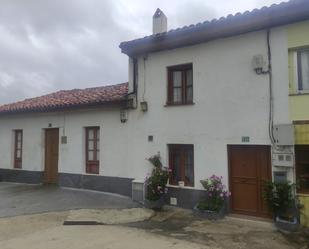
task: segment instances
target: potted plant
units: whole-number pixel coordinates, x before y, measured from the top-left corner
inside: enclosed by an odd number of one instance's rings
[[[210,219],[219,219],[224,217],[225,213],[225,204],[227,199],[230,195],[231,193],[226,190],[226,186],[222,184],[222,177],[223,176],[219,177],[215,175],[213,175],[205,180],[201,180],[201,183],[206,191],[206,195],[204,199],[200,200],[196,206],[194,208],[194,213],[205,218]]]
[[[164,168],[161,162],[161,158],[159,154],[158,154],[146,159],[150,162],[151,162],[154,167],[150,176],[146,178],[146,198],[144,203],[145,207],[153,209],[161,209],[164,204],[164,196],[167,192],[167,187],[166,187],[169,176],[169,171],[165,166]]]
[[[293,231],[298,228],[298,209],[296,206],[296,202],[295,198],[293,194],[295,185],[288,182],[276,182],[266,181],[264,184],[264,198],[270,211],[272,210],[275,223],[276,226],[281,229]]]

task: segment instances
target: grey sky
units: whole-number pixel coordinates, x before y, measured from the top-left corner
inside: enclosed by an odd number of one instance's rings
[[[123,82],[127,81],[127,57],[121,53],[118,46],[121,41],[129,40],[151,34],[152,16],[157,7],[161,8],[167,16],[169,29],[181,26],[204,21],[214,18],[281,2],[281,0],[155,0],[150,1],[140,0],[7,0],[0,0],[0,104],[6,103],[51,92],[61,89],[82,88]]]

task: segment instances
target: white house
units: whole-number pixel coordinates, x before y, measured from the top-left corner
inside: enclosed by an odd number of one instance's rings
[[[261,192],[262,180],[282,176],[294,181],[294,168],[274,163],[277,155],[285,155],[286,165],[293,164],[293,140],[290,133],[289,101],[288,50],[286,34],[287,25],[309,19],[309,1],[297,0],[261,9],[185,27],[167,32],[167,18],[159,8],[153,17],[154,35],[120,44],[121,51],[129,56],[129,82],[123,84],[82,90],[62,91],[48,95],[11,104],[0,107],[0,173],[3,181],[37,182],[57,183],[62,186],[101,190],[130,196],[132,179],[143,179],[152,168],[145,159],[159,152],[164,164],[172,168],[173,173],[169,183],[169,197],[180,206],[191,208],[202,194],[200,180],[214,174],[223,176],[224,181],[232,193],[230,205],[231,212],[257,216],[268,216],[262,201]],[[283,137],[280,133],[282,128],[288,131]],[[279,131],[272,128],[278,126]]]

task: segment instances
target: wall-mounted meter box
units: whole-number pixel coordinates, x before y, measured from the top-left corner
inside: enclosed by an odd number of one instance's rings
[[[145,199],[146,188],[146,184],[144,180],[140,180],[134,179],[132,182],[132,200],[135,201],[140,202],[138,203],[143,203]]]
[[[276,171],[278,172],[274,172],[274,182],[277,183],[283,183],[288,181],[287,178],[287,172],[285,171]]]
[[[294,144],[294,128],[292,124],[282,124],[280,125],[275,125],[273,128],[273,135],[275,140],[275,144],[279,146],[293,146]]]
[[[273,165],[277,167],[293,167],[294,163],[294,155],[291,153],[280,153],[275,152],[272,156]]]

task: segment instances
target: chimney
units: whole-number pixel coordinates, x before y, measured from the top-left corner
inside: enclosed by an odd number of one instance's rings
[[[160,33],[167,32],[167,18],[163,12],[158,8],[153,16],[153,34],[156,34]]]

